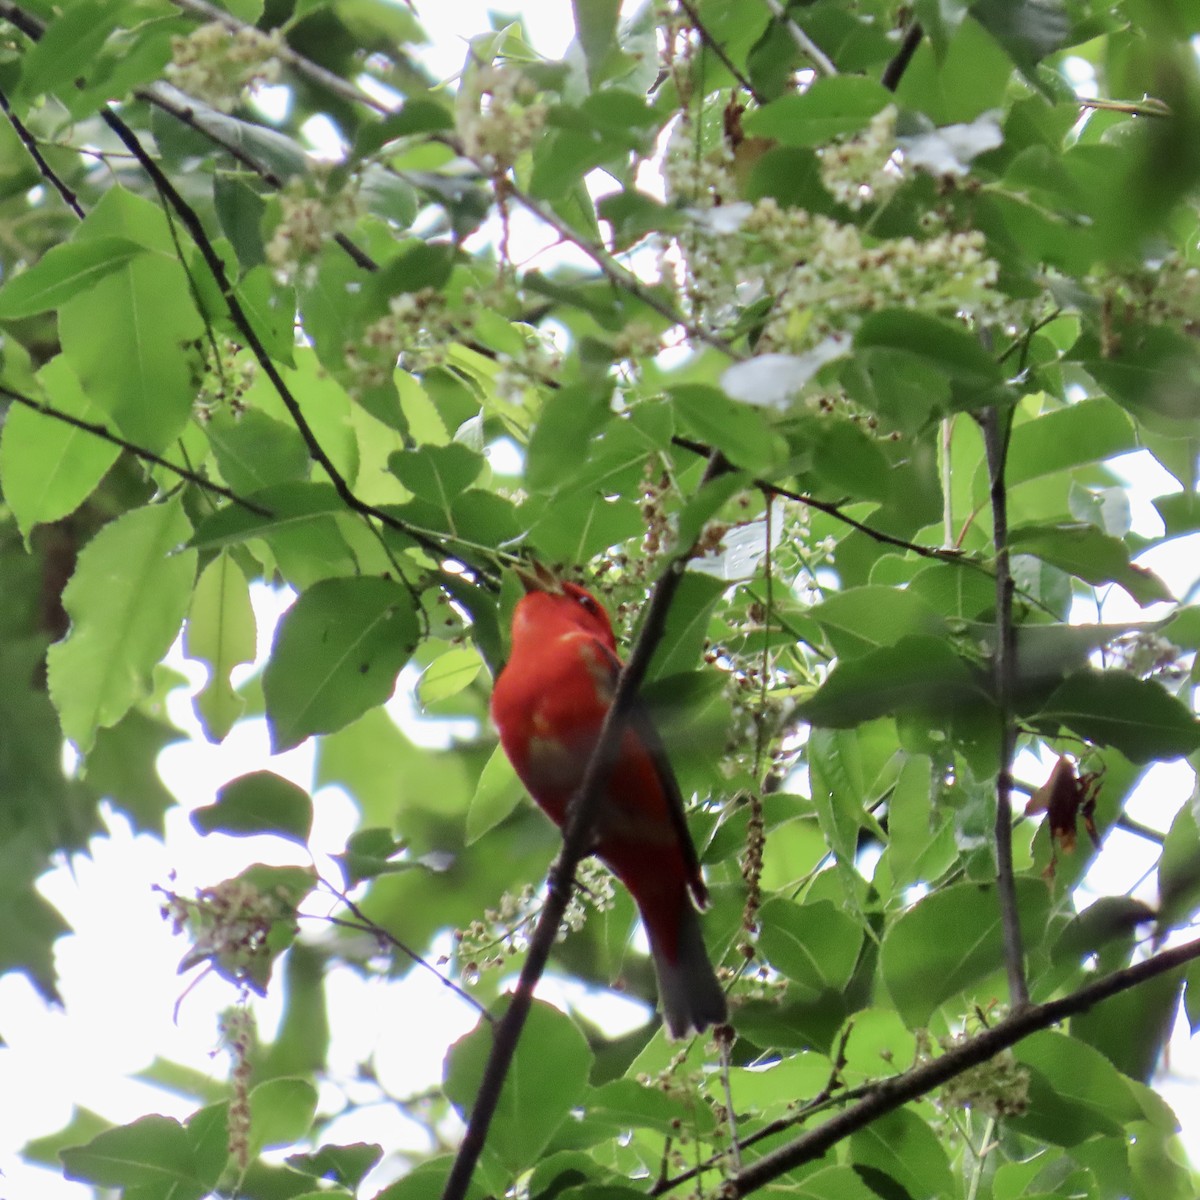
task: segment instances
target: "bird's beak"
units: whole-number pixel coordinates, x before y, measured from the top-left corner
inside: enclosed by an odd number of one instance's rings
[[[541,562],[535,560],[527,564],[522,564],[515,567],[515,573],[522,584],[526,593],[537,592],[543,592],[551,594],[562,594],[562,584],[552,571]]]

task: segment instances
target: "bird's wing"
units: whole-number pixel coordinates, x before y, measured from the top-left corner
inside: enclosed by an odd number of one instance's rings
[[[697,852],[686,821],[684,801],[664,744],[647,707],[639,696],[635,696],[629,712],[628,723],[648,752],[662,787],[668,812],[685,864],[689,890],[697,905],[702,908],[707,907],[708,895],[702,875]],[[623,665],[620,659],[606,647],[597,642],[597,647],[610,672],[613,689]]]

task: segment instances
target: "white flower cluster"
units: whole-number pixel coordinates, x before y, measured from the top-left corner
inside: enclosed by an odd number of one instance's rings
[[[880,203],[889,198],[903,181],[903,175],[894,159],[896,148],[896,105],[888,105],[872,118],[868,128],[859,135],[828,145],[818,151],[819,168],[823,185],[835,199],[857,212],[867,204]]]
[[[776,301],[756,348],[757,353],[811,351],[833,334],[853,332],[865,314],[888,307],[902,307],[930,314],[990,320],[1004,315],[1004,298],[993,291],[999,267],[987,254],[985,237],[977,231],[950,231],[934,221],[930,236],[875,239],[859,227],[799,208],[783,208],[772,196],[749,202],[730,200],[738,194],[727,147],[698,155],[683,121],[669,142],[664,169],[669,198],[690,205],[691,224],[663,256],[663,277],[676,276],[696,322],[715,330],[736,320],[746,306],[767,295]],[[874,138],[885,143],[883,122]]]
[[[424,288],[414,293],[404,293],[391,297],[388,313],[365,328],[360,341],[346,343],[343,351],[345,363],[353,375],[355,387],[366,390],[383,385],[389,380],[401,359],[406,370],[416,373],[443,364],[450,343],[472,324],[469,311],[477,299],[469,288],[463,291],[464,312],[450,313],[445,295],[434,288]]]
[[[538,99],[535,85],[519,70],[510,66],[489,65],[472,72],[459,95],[457,121],[458,131],[467,155],[494,174],[508,170],[531,145],[544,127],[547,109]]]
[[[265,84],[276,83],[280,75],[279,52],[283,45],[283,32],[277,29],[267,33],[245,25],[234,33],[219,22],[211,22],[200,26],[185,36],[172,37],[172,61],[166,67],[166,77],[182,91],[223,112],[230,112],[240,103],[245,93]]]
[[[236,416],[245,409],[245,396],[257,377],[258,365],[256,361],[243,355],[241,345],[226,338],[221,338],[213,345],[202,343],[205,352],[204,375],[197,380],[197,391],[193,406],[194,415],[202,423],[207,422],[219,410],[226,407]]]
[[[561,370],[563,358],[562,352],[550,332],[526,325],[517,327],[524,334],[522,348],[516,354],[496,353],[498,369],[492,383],[498,398],[508,403],[518,405],[523,404],[528,388],[541,386],[545,380],[556,380]]]
[[[361,206],[355,186],[345,186],[330,196],[315,194],[303,178],[291,180],[279,196],[281,216],[265,249],[267,260],[285,278],[299,265],[315,257],[332,235],[352,225],[360,214]]]
[[[1173,252],[1153,267],[1115,280],[1096,280],[1096,290],[1114,292],[1117,299],[1125,299],[1141,318],[1154,324],[1176,325],[1185,332],[1194,335],[1200,332],[1200,268]]]

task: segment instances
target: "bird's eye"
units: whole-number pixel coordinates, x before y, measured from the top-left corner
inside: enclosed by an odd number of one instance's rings
[[[587,611],[594,614],[598,611],[598,606],[593,597],[584,592],[580,592],[575,597],[578,603]]]

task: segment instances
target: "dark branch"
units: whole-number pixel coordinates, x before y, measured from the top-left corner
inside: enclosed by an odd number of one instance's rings
[[[678,0],[679,5],[688,18],[703,44],[710,49],[735,79],[741,88],[746,92],[759,104],[765,103],[750,80],[733,62],[724,48],[705,26],[694,6],[687,0]]]
[[[894,92],[898,86],[903,75],[910,63],[923,38],[923,31],[919,22],[914,21],[907,31],[897,53],[885,68],[881,77],[881,83],[887,89]]]
[[[35,138],[12,109],[5,93],[0,89],[0,107],[34,163],[39,173],[57,192],[64,202],[79,219],[83,220],[86,215],[75,193],[52,168],[42,154]]]
[[[990,406],[980,416],[989,471],[995,557],[996,609],[996,641],[993,665],[994,688],[1000,720],[999,772],[997,777],[995,828],[998,891],[1005,960],[1011,1003],[1018,1010],[1029,1003],[1012,856],[1012,771],[1016,745],[1016,729],[1013,714],[1013,687],[1016,658],[1016,638],[1013,617],[1014,582],[1011,574],[1008,538],[1007,493],[1004,481],[1008,422],[997,406]]]
[[[973,1038],[954,1047],[932,1061],[878,1084],[861,1101],[735,1174],[727,1183],[723,1195],[743,1197],[798,1167],[820,1157],[837,1144],[885,1114],[927,1094],[972,1067],[981,1064],[1035,1032],[1086,1011],[1102,1001],[1144,983],[1200,957],[1200,938],[1156,955],[1133,966],[1112,973],[1057,1000],[1025,1007]]]
[[[164,199],[186,227],[220,290],[232,320],[279,396],[306,445],[310,455],[325,471],[342,501],[352,511],[376,520],[407,537],[438,559],[452,558],[486,582],[492,577],[478,565],[452,553],[434,537],[359,499],[324,449],[240,303],[220,257],[208,236],[196,211],[183,197],[149,154],[131,128],[108,107],[101,109],[101,117],[138,161]]]
[[[353,922],[333,917],[328,918],[333,924],[371,934],[381,945],[389,947],[405,956],[415,964],[430,972],[441,984],[472,1006],[491,1024],[496,1020],[483,1004],[438,970],[420,954],[398,939],[386,929],[368,917],[348,895],[327,880],[321,880],[329,890],[357,919]]]
[[[264,518],[270,518],[273,514],[269,509],[243,497],[188,468],[174,463],[145,448],[128,441],[101,424],[77,417],[58,409],[51,405],[20,393],[4,385],[0,385],[0,394],[47,417],[69,425],[116,446],[143,461],[165,469],[210,493],[221,497]]]
[[[463,1200],[484,1145],[537,985],[543,973],[572,893],[577,865],[590,851],[594,819],[613,754],[653,653],[663,635],[667,616],[692,551],[689,545],[674,556],[659,579],[646,606],[643,624],[627,661],[618,678],[613,697],[579,787],[568,805],[561,852],[550,873],[546,902],[530,941],[527,956],[507,1010],[498,1024],[468,1126],[445,1185],[441,1200]],[[713,452],[700,486],[729,469],[719,454]]]
[[[766,494],[791,500],[823,513],[864,534],[877,542],[906,550],[926,558],[959,563],[991,575],[984,566],[958,551],[918,544],[871,527],[844,513],[838,504],[817,499],[762,479],[753,479],[753,486]],[[671,440],[673,444],[698,455],[708,457],[714,450],[704,443],[676,434]],[[735,467],[722,456],[722,461],[731,468]]]

